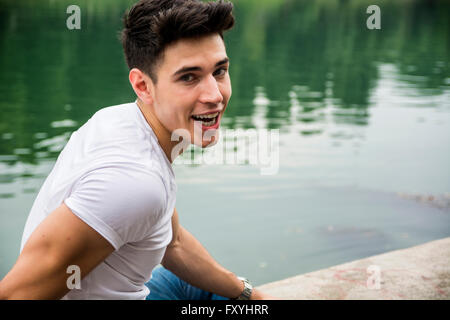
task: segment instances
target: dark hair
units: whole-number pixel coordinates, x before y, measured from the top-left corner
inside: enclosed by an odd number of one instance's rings
[[[218,33],[223,39],[223,32],[232,28],[234,24],[234,18],[232,14],[233,4],[222,0],[215,2],[203,2],[199,0],[141,0],[132,7],[124,16],[124,28],[121,33],[121,39],[127,64],[130,69],[137,68],[146,73],[156,83],[155,67],[167,45],[183,38],[193,38]]]

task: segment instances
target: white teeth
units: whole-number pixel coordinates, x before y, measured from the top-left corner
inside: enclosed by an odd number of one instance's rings
[[[213,125],[216,124],[217,118],[213,118],[211,121],[199,120],[196,121],[201,121],[203,126],[208,127]]]
[[[210,126],[214,125],[216,121],[214,120],[213,120],[209,122],[204,122],[203,120],[203,125],[206,126]]]
[[[196,115],[193,117],[200,119],[212,119],[216,117],[218,117],[216,116],[220,113],[218,112],[217,112],[213,114],[203,115]]]
[[[192,118],[197,121],[201,121],[203,126],[208,127],[215,125],[218,119],[219,113],[220,112],[216,112],[216,113],[205,115],[193,115]]]

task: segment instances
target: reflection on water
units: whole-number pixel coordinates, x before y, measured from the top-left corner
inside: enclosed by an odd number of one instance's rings
[[[382,212],[387,210],[394,215],[368,225],[358,218],[357,232],[327,232],[334,214],[353,209],[351,193],[342,193],[343,202],[321,213],[319,220],[308,219],[308,214],[318,214],[320,202],[333,197],[333,188],[348,187],[369,189],[378,192],[397,192],[445,194],[450,188],[450,137],[449,4],[445,1],[381,2],[382,30],[369,30],[365,27],[367,2],[312,1],[247,1],[235,2],[238,25],[226,36],[233,90],[233,95],[222,124],[222,129],[278,129],[280,133],[280,170],[276,176],[262,179],[257,168],[250,165],[230,166],[175,166],[179,188],[178,208],[184,211],[185,221],[228,267],[253,273],[259,282],[266,282],[363,256],[450,235],[449,216],[427,215],[428,233],[417,235],[416,226],[402,222],[394,209],[399,204],[383,200],[377,204]],[[116,37],[122,13],[133,1],[78,1],[83,14],[81,31],[69,31],[65,28],[66,8],[70,1],[20,1],[4,0],[0,6],[0,177],[0,278],[15,260],[25,219],[39,188],[71,134],[100,108],[134,100],[120,46]],[[256,240],[265,234],[274,241],[266,246],[283,253],[278,257],[260,250],[260,243],[248,243],[254,254],[243,260],[215,233],[209,234],[202,222],[211,217],[202,213],[195,200],[207,194],[215,204],[231,201],[235,208],[217,209],[214,218],[222,228],[229,226],[223,237],[252,224]],[[340,230],[352,230],[355,218],[369,214],[364,209],[349,215]],[[364,247],[355,248],[346,238],[361,239],[367,234],[372,235]],[[274,215],[279,215],[281,232],[265,230]],[[266,224],[253,221],[262,219],[247,212],[257,210],[260,214],[267,217]],[[277,260],[291,263],[292,267],[270,268]],[[286,241],[293,242],[289,251],[279,249]],[[387,220],[397,226],[386,231]],[[306,198],[307,190],[320,190]],[[327,194],[319,195],[322,188],[327,188]],[[315,241],[313,246],[299,243]],[[302,197],[308,204],[297,202]],[[398,233],[410,236],[397,238]]]

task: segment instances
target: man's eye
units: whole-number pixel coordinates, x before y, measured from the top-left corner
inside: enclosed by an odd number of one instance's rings
[[[218,76],[222,76],[226,74],[227,70],[228,69],[223,67],[218,69],[217,69],[214,74],[214,75]]]
[[[186,74],[180,77],[181,82],[182,81],[185,82],[190,82],[194,80],[195,79],[194,75],[190,74]]]

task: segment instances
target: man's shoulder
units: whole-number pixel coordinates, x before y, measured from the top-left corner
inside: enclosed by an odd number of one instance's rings
[[[97,146],[107,144],[111,146],[119,146],[127,149],[138,144],[142,144],[142,140],[147,140],[148,132],[136,113],[137,113],[136,107],[134,103],[126,103],[102,108],[95,113],[83,126],[79,128],[77,135],[89,146]]]
[[[150,136],[150,133],[140,119],[135,108],[132,103],[106,107],[100,110],[89,120],[73,134],[65,148],[61,161],[66,161],[80,170],[92,170],[92,168],[117,167],[130,170],[137,169],[153,170],[161,173],[163,165],[158,157],[158,153],[153,141]]]
[[[131,115],[132,117],[132,113],[134,106],[135,102],[129,102],[131,103],[126,103],[110,106],[100,108],[99,110],[94,113],[90,120],[94,119],[95,120],[101,118],[101,119],[106,118],[112,120],[117,119],[115,118],[124,120],[130,118]]]

